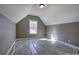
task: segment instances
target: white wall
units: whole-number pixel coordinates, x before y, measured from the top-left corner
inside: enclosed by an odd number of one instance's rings
[[[14,23],[3,15],[1,13],[0,16],[0,52],[1,56],[3,53],[3,55],[6,54],[13,43],[16,37],[15,34],[16,36],[16,28],[15,23]]]

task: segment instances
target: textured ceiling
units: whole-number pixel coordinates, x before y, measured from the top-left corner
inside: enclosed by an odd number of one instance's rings
[[[40,9],[37,4],[33,5],[30,4],[26,5],[0,5],[0,13],[1,13],[7,17],[11,20],[16,23],[20,21],[21,20],[23,20],[21,19],[28,15],[32,15],[39,16],[43,22],[47,25],[60,24],[65,23],[78,22],[79,20],[79,5],[74,4],[74,5],[69,4],[65,5],[59,4],[50,4],[45,6],[44,8]]]

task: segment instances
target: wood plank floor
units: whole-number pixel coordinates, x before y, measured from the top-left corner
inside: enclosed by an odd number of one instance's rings
[[[72,49],[61,44],[57,42],[54,42],[46,40],[20,40],[16,42],[15,51],[15,53],[13,54],[18,55],[59,55],[68,54],[72,54]]]

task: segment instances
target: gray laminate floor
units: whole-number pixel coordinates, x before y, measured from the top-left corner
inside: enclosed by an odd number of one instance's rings
[[[18,55],[59,55],[68,54],[72,54],[72,49],[61,44],[57,42],[53,42],[48,40],[44,40],[34,39],[36,40],[33,39],[29,40],[25,39],[27,40],[19,40],[16,42],[15,49],[15,53],[13,54]]]

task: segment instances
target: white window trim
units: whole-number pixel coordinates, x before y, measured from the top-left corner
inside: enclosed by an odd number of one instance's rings
[[[36,20],[29,20],[29,34],[37,34],[38,32],[38,21]],[[37,26],[36,30],[36,33],[31,33],[30,28],[30,22],[32,21],[37,22],[36,28]]]

